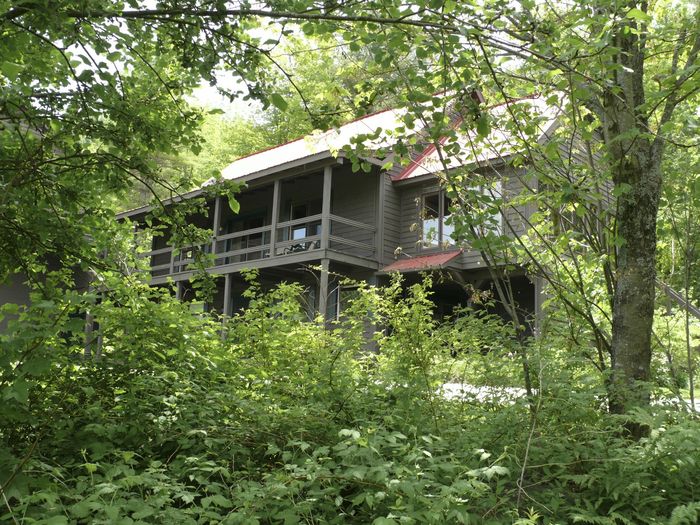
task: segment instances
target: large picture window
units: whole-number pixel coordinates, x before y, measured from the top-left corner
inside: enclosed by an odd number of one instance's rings
[[[321,201],[308,202],[310,203],[290,204],[290,220],[303,219],[303,218],[321,213]],[[311,236],[320,235],[321,231],[321,221],[317,220],[291,227],[291,240],[300,240]]]
[[[444,191],[440,191],[422,196],[421,219],[422,229],[421,242],[423,249],[454,246],[456,242],[454,232],[454,226],[451,219],[453,204],[452,200],[448,198]],[[501,234],[502,218],[498,202],[501,197],[501,181],[496,181],[489,187],[470,188],[466,190],[476,193],[476,205],[479,211],[472,214],[476,235],[483,238],[490,233]]]
[[[282,241],[288,241],[292,240],[301,242],[286,247],[277,255],[304,251],[321,248],[319,239],[307,241],[308,238],[321,235],[321,219],[315,219],[285,227],[282,231]],[[318,216],[321,212],[321,199],[311,201],[298,203],[290,202],[287,206],[287,212],[288,220],[293,221],[301,221],[307,217]]]
[[[488,186],[481,186],[477,188],[469,188],[481,196],[478,198],[480,214],[476,214],[476,224],[474,225],[477,235],[481,237],[485,237],[490,233],[498,235],[502,234],[502,226],[503,218],[501,213],[502,199],[502,193],[501,180],[488,182]]]
[[[423,196],[421,217],[422,223],[422,245],[424,248],[439,247],[444,247],[454,245],[455,241],[453,237],[454,229],[450,219],[451,214],[450,209],[452,204],[451,200],[441,191]]]

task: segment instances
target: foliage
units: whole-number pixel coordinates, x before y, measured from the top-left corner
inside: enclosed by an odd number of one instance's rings
[[[440,324],[432,317],[429,280],[402,295],[399,280],[387,289],[360,288],[349,315],[327,330],[319,322],[308,322],[299,299],[302,288],[286,283],[264,293],[253,278],[248,294],[251,306],[227,322],[223,338],[218,321],[191,314],[165,290],[132,288],[116,291],[94,308],[105,342],[100,360],[81,358],[80,338],[54,337],[53,355],[42,368],[36,361],[16,372],[25,380],[3,385],[5,424],[0,432],[4,519],[22,523],[163,523],[513,523],[618,523],[693,522],[697,507],[693,484],[700,447],[696,422],[677,412],[638,413],[656,429],[650,438],[632,446],[619,436],[620,421],[598,410],[604,390],[600,377],[589,375],[577,356],[559,348],[556,338],[531,346],[532,363],[539,372],[534,416],[524,398],[499,395],[486,399],[444,396],[439,386],[455,379],[479,387],[517,386],[521,379],[510,330],[498,319],[482,313]],[[49,330],[25,313],[11,322],[11,331]],[[374,332],[378,353],[366,350],[366,323],[387,329]],[[73,299],[67,297],[52,307],[55,311]],[[460,350],[456,359],[450,353],[451,346]]]
[[[237,158],[302,137],[316,130],[325,130],[380,109],[385,109],[394,102],[391,92],[381,90],[378,67],[371,61],[370,47],[351,51],[328,36],[296,35],[285,38],[270,53],[270,59],[275,66],[261,72],[267,79],[269,89],[275,96],[264,110],[261,105],[255,115],[209,113],[204,118],[201,126],[202,146],[197,153],[183,151],[179,159],[180,169],[187,172],[189,188],[212,177],[217,178],[224,167]]]
[[[135,2],[61,1],[52,5],[51,17],[33,3],[3,4],[1,84],[2,150],[2,244],[11,247],[0,254],[3,278],[20,271],[37,280],[48,258],[61,268],[97,266],[105,245],[91,235],[104,226],[116,199],[123,199],[137,181],[159,197],[176,196],[182,187],[173,187],[158,161],[189,147],[195,154],[201,146],[197,126],[202,114],[183,103],[184,96],[202,81],[217,85],[217,71],[226,70],[240,81],[226,94],[257,100],[274,109],[270,122],[287,134],[297,127],[337,124],[334,115],[345,112],[345,100],[361,115],[383,95],[397,104],[405,124],[385,152],[357,142],[353,167],[369,169],[367,158],[382,159],[386,168],[410,161],[416,145],[434,144],[446,158],[486,147],[499,123],[472,97],[476,88],[505,105],[512,144],[498,152],[517,169],[527,163],[549,167],[558,152],[539,141],[542,121],[511,101],[535,91],[559,105],[574,146],[595,136],[603,145],[595,170],[613,189],[615,222],[594,247],[600,255],[612,305],[610,342],[612,409],[622,412],[647,404],[650,367],[656,266],[656,222],[664,178],[662,166],[683,112],[687,114],[700,91],[697,72],[700,39],[697,8],[670,1],[648,3],[602,1],[592,12],[587,2],[540,6],[529,1],[469,3],[338,2],[326,6],[313,0],[263,2],[254,10],[245,2],[204,2],[194,0],[147,9]],[[473,204],[469,170],[453,172],[446,164],[442,180],[454,196],[463,219],[462,240],[474,242],[491,268],[504,242],[497,237],[480,242],[467,212]],[[541,194],[551,209],[588,212],[583,172]],[[320,44],[323,69],[310,55],[293,52],[295,45],[307,46],[311,38]],[[309,122],[286,117],[300,114],[301,107],[313,117]],[[483,203],[490,212],[499,207],[498,199]],[[466,133],[472,140],[463,145],[457,138]],[[295,78],[289,71],[315,72]],[[555,164],[549,175],[563,175]]]
[[[696,297],[696,213],[697,160],[692,147],[700,40],[697,8],[677,2],[575,2],[555,6],[528,2],[317,2],[309,0],[262,2],[254,12],[246,2],[164,2],[147,11],[137,2],[0,2],[0,282],[20,273],[32,286],[31,307],[4,306],[0,361],[0,471],[2,520],[24,523],[118,522],[349,523],[625,523],[696,523],[699,506],[694,486],[699,446],[696,420],[677,407],[645,406],[647,397],[680,396],[695,367],[690,322],[683,342],[674,329],[658,338],[666,359],[651,358],[657,215],[661,208],[662,271],[688,297]],[[519,325],[506,327],[482,311],[442,323],[432,317],[429,285],[412,287],[405,296],[398,282],[380,292],[363,286],[351,314],[330,329],[304,320],[295,286],[283,285],[269,293],[250,288],[251,306],[221,329],[211,318],[193,316],[164,289],[148,289],[138,278],[127,230],[113,221],[113,210],[138,183],[162,199],[182,191],[164,171],[164,159],[201,148],[201,112],[186,105],[184,96],[203,80],[215,84],[218,68],[235,73],[247,89],[242,95],[272,108],[270,122],[285,135],[335,123],[341,97],[361,115],[383,95],[395,101],[405,121],[390,149],[376,151],[368,144],[354,143],[354,168],[369,168],[365,158],[383,159],[385,168],[410,161],[417,146],[434,145],[450,156],[483,148],[492,133],[506,131],[515,138],[504,152],[519,176],[544,182],[524,203],[542,205],[540,220],[516,249],[497,233],[479,237],[470,207],[487,221],[502,209],[502,195],[474,190],[472,170],[445,170],[443,181],[456,203],[455,231],[493,263],[500,257],[546,276],[565,308],[554,308],[541,338],[525,342]],[[297,33],[346,48],[351,64],[336,59],[320,72],[310,54],[285,63],[321,77],[325,87],[315,94],[313,76],[304,74],[297,94],[268,70],[281,40]],[[479,87],[491,101],[508,103],[535,90],[562,110],[563,133],[543,145],[539,120],[524,103],[508,104],[500,119],[483,111],[471,95]],[[462,395],[450,399],[441,387],[454,379],[482,388],[527,386],[531,395]],[[101,356],[84,343],[84,314],[97,316],[104,340]],[[178,228],[201,202],[181,211],[160,207],[153,216],[166,228]],[[193,227],[173,233],[183,247],[207,239],[207,231]],[[212,136],[212,150],[201,169],[209,171],[226,158]],[[591,205],[612,184],[610,214]],[[93,288],[76,290],[75,273],[92,272]],[[622,427],[652,430],[635,444],[627,440]],[[310,108],[315,120],[287,119],[284,109],[298,115]],[[571,158],[584,152],[592,161],[583,169]],[[614,408],[625,416],[605,413],[612,391]],[[345,67],[351,71],[340,86],[333,82]],[[257,137],[247,137],[241,148],[258,147]],[[370,350],[363,334],[376,329]],[[358,53],[369,69],[352,65]],[[474,139],[467,147],[459,141],[462,133]],[[193,174],[176,159],[174,169]],[[687,360],[678,366],[684,343]]]

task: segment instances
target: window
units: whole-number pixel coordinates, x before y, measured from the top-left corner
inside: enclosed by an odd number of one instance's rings
[[[473,226],[477,236],[484,237],[491,233],[499,236],[502,231],[502,217],[501,210],[502,202],[501,181],[491,181],[488,186],[470,187],[464,189],[464,197],[467,208],[464,223]],[[421,244],[424,249],[431,248],[455,246],[456,242],[455,237],[455,229],[452,220],[451,208],[454,202],[442,191],[422,196],[421,220],[422,228]]]
[[[343,320],[343,313],[347,308],[359,295],[359,288],[356,286],[352,286],[338,285],[329,295],[326,314],[327,319]]]
[[[250,248],[260,247],[260,251],[252,251],[235,256],[226,258],[225,264],[236,262],[243,262],[258,259],[269,256],[269,251],[264,248],[269,242],[269,232],[260,232],[232,238],[225,241],[225,252],[243,250]],[[228,222],[225,229],[226,233],[233,233],[260,228],[266,225],[267,219],[267,210],[263,209],[246,215],[239,215]]]
[[[308,206],[307,204],[292,204],[290,211],[290,220],[301,219],[309,215]],[[307,233],[307,224],[301,224],[292,227],[291,236],[291,240],[300,240],[314,233]]]
[[[422,224],[422,246],[425,248],[450,246],[456,244],[453,237],[454,229],[450,219],[451,215],[450,208],[452,205],[451,199],[449,199],[443,191],[423,196],[421,216]]]
[[[321,213],[321,200],[300,204],[292,204],[290,211],[290,220],[300,219]],[[317,220],[292,227],[291,240],[297,240],[320,234],[321,226],[321,221]]]
[[[288,226],[282,229],[281,241],[300,241],[302,242],[285,247],[278,255],[316,249],[320,247],[320,241],[317,240],[304,242],[305,239],[321,234],[321,219],[317,219],[306,222],[301,222],[292,226]],[[302,203],[291,203],[286,207],[290,221],[302,220],[307,217],[315,216],[321,213],[321,199]]]

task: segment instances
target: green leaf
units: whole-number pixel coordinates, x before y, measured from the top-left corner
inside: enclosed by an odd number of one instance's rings
[[[206,508],[211,505],[221,507],[232,507],[232,502],[228,499],[222,495],[217,494],[207,497],[203,498],[201,502],[203,507]]]
[[[69,522],[65,516],[61,515],[55,515],[57,516],[52,516],[48,518],[43,519],[39,521],[35,522],[42,525],[67,525]]]
[[[23,372],[29,375],[37,376],[40,375],[46,371],[51,367],[51,359],[46,356],[37,356],[37,357],[29,359],[23,364],[22,368]]]
[[[613,196],[618,197],[622,195],[626,194],[630,192],[632,188],[630,184],[626,183],[620,183],[614,187],[612,191]]]
[[[23,69],[23,66],[12,62],[4,61],[0,66],[0,70],[4,76],[11,80],[16,80],[18,76]]]
[[[487,114],[483,114],[479,116],[476,122],[476,129],[479,136],[483,137],[487,137],[490,132],[490,125]]]
[[[28,398],[28,390],[29,386],[26,380],[22,379],[18,379],[8,387],[5,390],[2,397],[7,400],[11,399],[15,399],[20,403],[26,403]]]
[[[0,312],[1,312],[5,314],[15,315],[19,313],[19,305],[15,303],[7,303],[1,306],[0,307]]]
[[[284,111],[288,108],[288,104],[282,96],[276,93],[272,93],[269,97],[271,103],[276,107],[282,111]]]
[[[240,202],[233,197],[232,195],[228,195],[228,199],[229,207],[233,213],[238,214],[240,210]]]
[[[626,15],[627,18],[636,20],[638,21],[647,22],[651,20],[651,16],[641,10],[637,8],[632,8]]]
[[[360,434],[361,433],[354,429],[341,429],[338,433],[339,437],[349,437],[355,440],[360,438]]]

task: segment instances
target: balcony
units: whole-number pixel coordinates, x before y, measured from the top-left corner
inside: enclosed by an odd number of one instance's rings
[[[276,181],[251,188],[237,196],[241,208],[238,214],[231,213],[225,197],[219,197],[210,203],[208,213],[192,218],[193,223],[216,232],[207,244],[185,246],[175,251],[162,236],[154,240],[151,251],[141,255],[150,258],[150,274],[154,283],[193,271],[198,254],[207,254],[208,271],[215,273],[228,273],[244,268],[268,267],[338,258],[354,258],[371,261],[376,260],[377,249],[376,210],[377,180],[342,172],[334,173],[327,167],[324,171]]]

